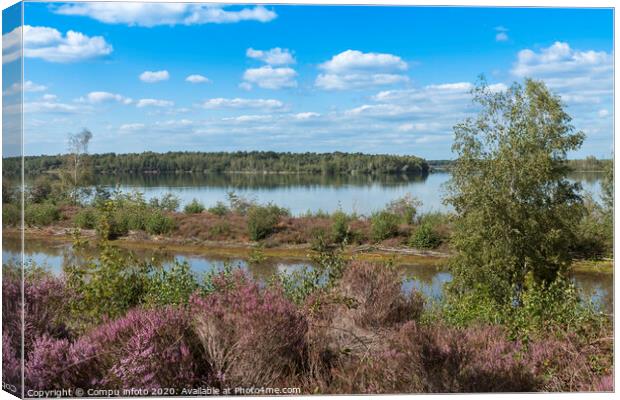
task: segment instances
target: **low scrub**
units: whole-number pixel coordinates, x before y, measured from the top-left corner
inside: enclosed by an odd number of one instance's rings
[[[401,219],[398,215],[388,211],[378,211],[380,212],[373,213],[371,217],[371,239],[376,242],[378,242],[397,236],[399,231],[398,230],[399,223]]]
[[[48,226],[61,219],[60,209],[56,205],[49,203],[35,203],[31,204],[27,204],[25,208],[25,223],[30,226]]]
[[[196,199],[194,199],[184,207],[184,212],[188,214],[195,214],[202,213],[205,209],[205,205],[200,202]]]
[[[274,232],[281,216],[288,215],[288,211],[277,206],[271,204],[264,206],[254,206],[249,209],[247,213],[247,224],[248,234],[251,240],[258,241],[266,238]]]

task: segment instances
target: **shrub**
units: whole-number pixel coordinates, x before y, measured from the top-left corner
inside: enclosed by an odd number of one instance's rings
[[[361,326],[384,327],[393,325],[411,320],[419,319],[423,309],[424,302],[422,296],[416,291],[412,291],[408,297],[402,293],[402,276],[392,267],[379,265],[366,262],[352,262],[345,271],[339,286],[340,292],[345,296],[355,300],[356,307],[353,313],[355,321]]]
[[[169,268],[163,267],[157,268],[148,276],[146,291],[144,298],[144,303],[153,306],[178,305],[187,303],[190,297],[195,291],[199,289],[199,285],[195,275],[191,270],[190,265],[186,262],[180,263],[175,261]]]
[[[211,238],[225,238],[229,236],[232,232],[232,230],[231,225],[227,222],[223,222],[221,223],[215,224],[209,227],[208,229],[208,233]]]
[[[179,207],[180,201],[179,197],[171,193],[166,193],[168,194],[163,195],[161,199],[156,197],[151,199],[149,203],[150,207],[153,208],[159,209],[163,211],[167,211],[172,212],[176,211]]]
[[[215,206],[212,207],[208,209],[209,214],[210,213],[221,217],[224,216],[230,212],[229,208],[222,202],[218,201]]]
[[[2,204],[2,211],[3,225],[8,226],[18,226],[21,222],[21,213],[20,209],[17,205],[13,204]]]
[[[35,203],[33,204],[27,204],[25,210],[25,221],[27,225],[32,226],[46,226],[51,224],[59,220],[61,216],[59,208],[55,205],[50,203]]]
[[[264,206],[254,206],[250,208],[247,214],[247,223],[248,233],[251,240],[256,241],[262,240],[273,233],[279,220],[280,216],[287,214],[287,211],[271,204]]]
[[[417,214],[417,210],[421,205],[422,203],[414,197],[409,193],[401,198],[393,201],[388,204],[385,211],[398,215],[403,223],[408,224],[412,224]]]
[[[205,210],[205,206],[200,202],[196,199],[194,199],[184,207],[184,212],[188,214],[196,214],[201,213]]]
[[[149,214],[146,219],[145,224],[145,229],[148,233],[157,235],[164,234],[171,232],[176,226],[174,219],[160,211],[156,211]]]
[[[336,211],[332,216],[332,234],[333,238],[336,243],[347,243],[351,240],[352,234],[349,224],[350,219],[345,213],[341,211]]]
[[[243,272],[237,271],[231,274],[220,274],[212,279],[213,291],[207,296],[193,296],[191,313],[195,316],[195,328],[208,360],[221,385],[234,386],[268,386],[289,381],[302,372],[307,326],[305,318],[300,314],[295,306],[284,297],[281,291],[275,288],[261,289],[257,283],[251,282]]]
[[[442,240],[441,236],[437,232],[431,224],[427,223],[423,223],[423,224],[417,227],[409,241],[410,246],[417,248],[426,249],[435,249],[441,244]]]
[[[83,329],[106,318],[116,318],[124,314],[131,308],[139,305],[143,302],[148,289],[149,274],[152,269],[151,265],[144,262],[139,262],[131,256],[125,256],[116,248],[111,245],[103,238],[99,248],[99,261],[89,261],[64,267],[67,288],[75,295],[69,301],[69,306],[77,329]],[[102,238],[108,237],[105,225],[101,228]]]
[[[399,216],[388,211],[382,211],[371,214],[371,237],[376,243],[398,235]]]
[[[93,229],[97,226],[98,216],[96,210],[90,208],[86,208],[81,210],[76,214],[74,218],[74,222],[79,228],[86,229]]]

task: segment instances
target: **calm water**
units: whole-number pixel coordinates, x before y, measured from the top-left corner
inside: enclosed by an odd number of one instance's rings
[[[345,211],[368,215],[384,206],[392,200],[411,194],[422,201],[422,212],[448,210],[442,201],[445,194],[445,183],[451,178],[448,172],[436,172],[425,176],[387,176],[379,177],[357,176],[266,175],[238,174],[193,174],[171,175],[149,175],[110,177],[101,177],[98,183],[109,188],[117,187],[124,191],[139,191],[145,194],[145,198],[157,197],[167,193],[173,193],[179,197],[183,205],[195,198],[208,206],[214,205],[217,201],[225,201],[228,192],[233,191],[244,197],[254,199],[261,203],[271,202],[289,209],[294,216],[310,211],[316,212],[320,210],[331,212],[341,209]],[[598,172],[573,173],[568,179],[581,182],[584,190],[593,194],[596,199],[600,198],[602,173]]]
[[[145,259],[154,259],[163,265],[169,265],[176,260],[188,262],[194,272],[199,274],[214,270],[222,270],[227,263],[246,269],[256,280],[265,281],[277,273],[289,273],[307,267],[312,267],[310,263],[296,260],[272,260],[259,264],[250,264],[241,259],[234,259],[214,258],[209,256],[163,252],[149,251],[133,252],[136,256]],[[53,272],[57,274],[61,273],[63,265],[79,263],[83,260],[83,256],[76,255],[69,244],[52,243],[47,241],[29,240],[26,244],[25,254],[26,260],[48,268]],[[414,289],[421,290],[429,299],[438,300],[442,297],[442,289],[445,283],[450,281],[451,277],[449,273],[442,268],[417,265],[401,265],[401,269],[405,278],[403,285],[403,291],[408,292]],[[613,278],[611,274],[593,273],[579,273],[574,275],[575,281],[583,293],[587,297],[608,313],[613,313]],[[4,237],[3,242],[2,257],[3,263],[18,260],[20,255],[19,240]]]

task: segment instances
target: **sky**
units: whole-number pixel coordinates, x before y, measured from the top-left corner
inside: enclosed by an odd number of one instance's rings
[[[195,151],[266,150],[300,152],[325,152],[336,151],[417,155],[429,159],[451,159],[452,126],[476,112],[469,92],[481,73],[495,91],[528,77],[542,80],[563,99],[575,127],[587,134],[583,147],[570,157],[611,157],[613,142],[613,13],[611,9],[405,7],[371,6],[229,6],[169,3],[24,3],[24,151],[28,155],[65,153],[68,134],[87,128],[93,132],[90,152]],[[19,62],[18,30],[4,24],[3,67]],[[3,83],[3,94],[9,96],[20,88],[8,80]]]

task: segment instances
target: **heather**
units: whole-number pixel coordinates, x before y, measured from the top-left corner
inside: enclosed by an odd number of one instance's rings
[[[99,307],[100,317],[70,311],[71,299],[81,299],[87,289],[68,284],[66,277],[55,277],[34,266],[27,267],[26,302],[27,311],[25,360],[26,388],[47,389],[70,387],[96,388],[175,387],[298,386],[306,393],[419,393],[435,392],[611,390],[612,344],[609,321],[587,309],[558,310],[559,299],[529,299],[521,313],[529,322],[523,327],[504,320],[454,319],[461,310],[440,310],[427,304],[420,292],[402,293],[402,274],[392,266],[346,259],[337,251],[325,252],[316,257],[323,275],[306,277],[312,284],[291,287],[284,278],[264,284],[254,281],[246,272],[230,267],[198,277],[180,265],[162,272],[141,274],[146,284],[134,302],[111,312],[109,307]],[[5,371],[18,364],[19,337],[13,337],[18,303],[5,303],[3,331]],[[5,268],[3,296],[15,299],[20,276]],[[537,315],[552,304],[561,316]]]

